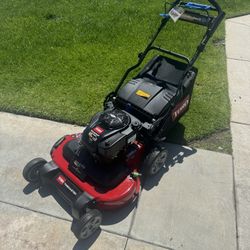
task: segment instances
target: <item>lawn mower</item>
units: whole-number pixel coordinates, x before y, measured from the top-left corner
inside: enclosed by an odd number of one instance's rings
[[[161,16],[161,22],[156,32],[144,51],[138,55],[138,62],[126,71],[114,91],[107,95],[104,101],[104,109],[93,116],[91,120],[82,133],[66,135],[59,139],[53,146],[50,152],[52,160],[48,162],[41,158],[36,158],[30,161],[23,169],[23,176],[29,182],[45,186],[49,185],[55,188],[63,199],[70,205],[73,219],[71,228],[76,237],[80,239],[86,239],[98,229],[102,221],[102,209],[116,209],[136,200],[141,188],[141,175],[156,175],[165,164],[168,154],[166,143],[167,133],[189,109],[193,88],[198,71],[194,64],[224,17],[224,13],[215,0],[208,0],[211,5],[175,0],[167,9],[168,3],[165,4],[165,11]],[[154,45],[156,38],[170,20],[179,20],[207,27],[204,35],[191,59],[183,55]],[[157,54],[130,80],[126,80],[129,74],[140,66],[150,51]]]

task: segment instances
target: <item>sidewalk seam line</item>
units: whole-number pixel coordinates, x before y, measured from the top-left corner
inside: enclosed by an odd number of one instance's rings
[[[233,121],[230,122],[233,123],[246,126],[250,126],[250,124],[241,122]]]
[[[0,199],[0,203],[26,210],[32,212],[36,213],[53,218],[64,221],[68,222],[72,222],[71,220],[63,218],[59,216],[52,215],[44,212],[39,211],[23,206],[9,202],[1,200]],[[125,238],[127,238],[127,243],[129,239],[132,239],[141,242],[156,246],[164,248],[164,249],[173,250],[173,249],[156,243],[147,241],[146,240],[138,239],[134,237],[130,236],[126,234],[119,233],[105,229],[101,228],[101,231],[115,235]],[[125,248],[127,245],[126,243]]]
[[[124,250],[126,250],[129,238],[127,236],[125,245]]]
[[[137,199],[135,209],[134,209],[132,217],[130,226],[128,232],[128,236],[130,236],[134,223],[136,215],[136,214],[139,204],[143,190],[144,184],[146,180],[146,176],[144,180],[141,180],[141,189],[139,195],[139,197]]]
[[[108,233],[122,237],[127,238],[127,242],[129,239],[137,241],[151,245],[163,248],[169,250],[174,250],[174,249],[160,244],[152,242],[138,238],[134,237],[133,236],[120,233],[119,233],[105,229],[101,228],[103,229],[101,230],[107,233]]]
[[[236,249],[239,250],[239,243],[238,238],[239,240],[238,229],[238,217],[237,200],[237,195],[236,186],[235,173],[234,156],[234,152],[233,150],[232,159],[232,163],[233,177],[232,175],[233,179],[233,196],[234,202],[235,218],[235,222],[236,238]]]
[[[169,247],[156,243],[155,243],[141,239],[134,237],[130,236],[127,238],[134,240],[148,244],[152,245],[166,249],[170,250],[174,250],[174,248]]]
[[[130,236],[135,220],[136,214],[139,204],[141,197],[141,195],[143,190],[143,186],[141,183],[141,190],[139,194],[139,198],[138,196],[136,203],[137,201],[137,203],[133,212],[133,213],[130,225],[128,232],[128,236]]]
[[[12,206],[29,211],[40,214],[57,219],[69,222],[72,222],[72,220],[67,219],[57,216],[53,215],[43,212],[36,210],[23,206],[9,202],[8,202],[1,200],[0,199],[0,203],[1,203]],[[102,231],[116,235],[124,237],[127,237],[127,234],[118,233],[105,229],[101,228]]]
[[[142,191],[141,189],[141,191],[138,198],[137,199],[135,207],[133,212],[131,221],[128,232],[128,235],[130,235],[132,228],[134,224],[136,213],[139,203]]]
[[[141,183],[141,191],[137,201],[137,204],[135,208],[130,226],[127,237],[127,241],[124,250],[126,250],[127,244],[129,239],[135,240],[141,242],[152,245],[166,249],[170,250],[174,250],[175,249],[159,244],[155,243],[134,237],[131,234],[132,229],[134,224],[136,215],[140,200],[141,200],[142,193],[144,189],[144,185],[147,179],[147,177],[145,177],[145,178]]]
[[[23,206],[9,202],[6,201],[0,200],[0,204],[1,203],[12,206],[16,207],[29,211],[40,214],[51,217],[61,220],[69,222],[73,222],[71,220],[63,218],[59,216],[53,215],[40,211],[33,209]]]
[[[234,60],[244,62],[249,62],[250,64],[250,60],[248,59],[241,58],[237,58],[227,57],[227,60]]]

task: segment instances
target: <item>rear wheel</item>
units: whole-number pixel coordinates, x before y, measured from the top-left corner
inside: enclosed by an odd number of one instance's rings
[[[166,162],[168,155],[168,149],[167,151],[166,146],[164,143],[160,143],[151,149],[144,162],[144,170],[147,175],[152,175],[150,176],[157,174],[164,166]]]
[[[36,158],[27,163],[23,170],[23,176],[26,181],[33,183],[39,182],[39,172],[40,168],[44,166],[44,165],[48,162],[42,158]]]
[[[78,239],[86,239],[90,237],[100,226],[102,221],[102,215],[100,211],[96,209],[90,209],[92,210],[88,210],[84,215],[82,215],[80,219],[76,221],[73,221],[71,231],[72,229],[72,231]]]

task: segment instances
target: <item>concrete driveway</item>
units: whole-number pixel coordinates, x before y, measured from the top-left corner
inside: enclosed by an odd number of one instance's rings
[[[38,119],[4,113],[0,113],[0,174],[1,178],[0,187],[0,238],[1,242],[0,249],[121,249],[214,249],[236,250],[236,229],[233,184],[232,157],[229,155],[169,144],[170,155],[165,169],[155,177],[146,180],[138,203],[114,212],[105,212],[102,230],[86,241],[78,241],[70,231],[71,217],[67,212],[67,206],[54,194],[50,196],[48,191],[42,188],[38,190],[26,182],[22,177],[22,170],[25,164],[32,158],[41,156],[48,160],[50,147],[61,135],[77,132],[81,132],[82,128],[74,126]]]

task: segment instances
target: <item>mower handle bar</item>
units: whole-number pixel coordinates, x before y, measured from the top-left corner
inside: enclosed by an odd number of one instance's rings
[[[221,9],[220,5],[215,1],[217,0],[208,0],[208,2],[214,7],[212,7],[208,5],[202,4],[191,2],[184,2],[180,0],[176,0],[175,2],[171,4],[171,5],[175,6],[179,4],[180,4],[180,5],[185,7],[185,4],[187,8],[191,8],[199,10],[208,10],[217,11],[219,15],[220,14],[223,12]]]
[[[187,72],[192,68],[195,62],[202,51],[204,50],[207,43],[210,38],[216,30],[218,26],[223,19],[225,14],[222,10],[218,3],[214,0],[208,0],[209,2],[214,8],[204,9],[205,5],[193,3],[189,3],[189,6],[192,5],[196,7],[196,8],[200,6],[200,10],[206,10],[204,11],[210,10],[214,11],[216,10],[218,14],[216,17],[212,17],[212,22],[210,22],[206,25],[208,29],[203,38],[194,55],[187,65],[187,69],[183,75],[183,78]],[[110,93],[112,95],[110,96],[115,96],[120,88],[123,84],[129,73],[140,66],[142,62],[150,50],[155,49],[170,54],[170,52],[172,56],[176,56],[185,60],[185,59],[189,60],[186,57],[166,50],[164,51],[157,47],[153,46],[154,41],[155,41],[159,34],[166,24],[169,21],[170,17],[166,12],[165,15],[157,31],[144,51],[144,52],[140,53],[138,62],[133,66],[128,69],[127,70],[120,81],[114,92]],[[180,0],[176,0],[170,5],[172,5],[169,11],[174,7],[177,6],[182,3],[185,4],[183,5],[188,4]],[[106,99],[110,99],[108,97],[108,95]]]

